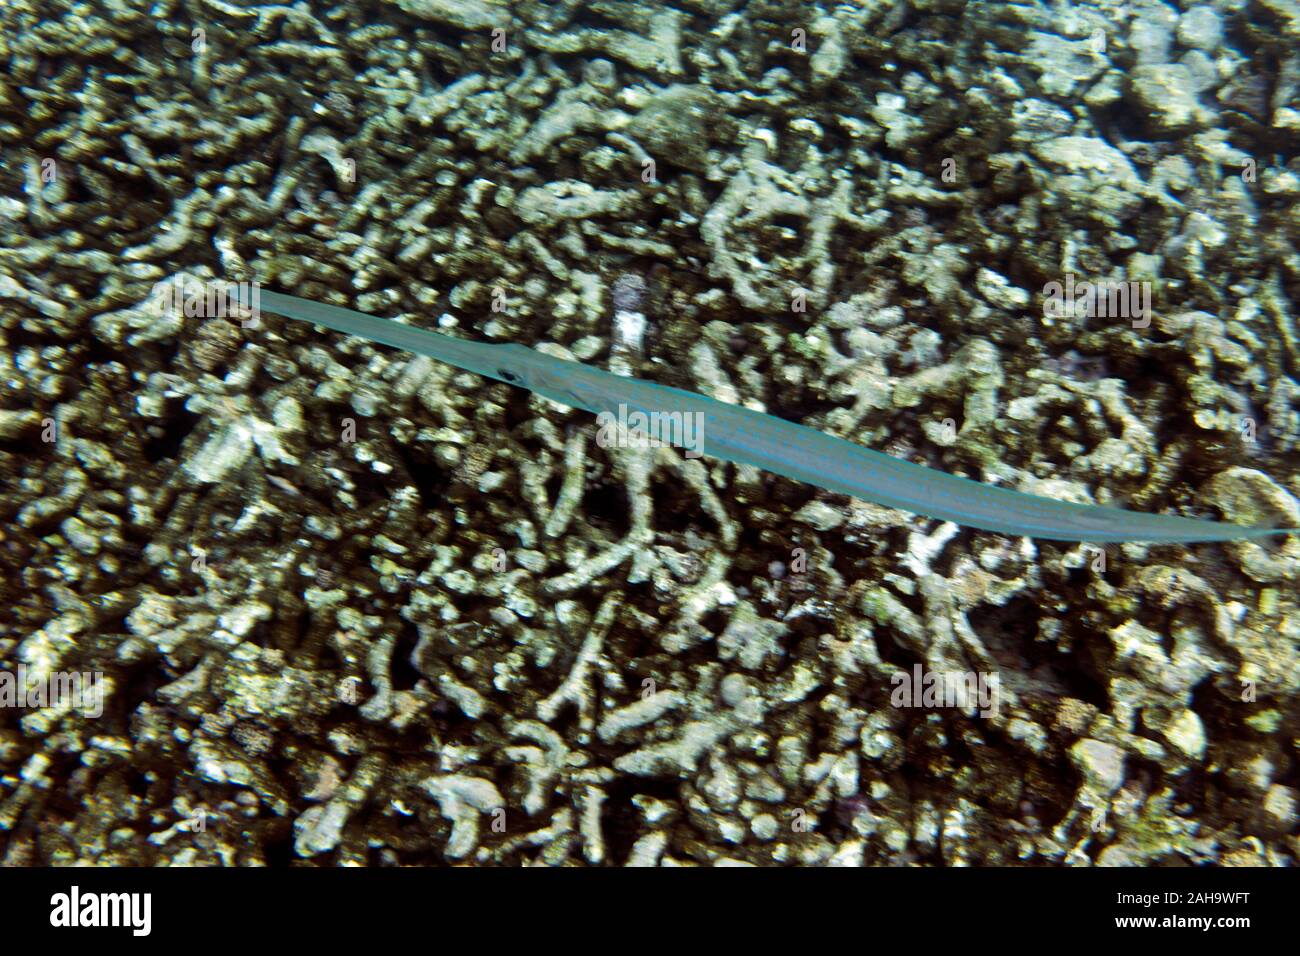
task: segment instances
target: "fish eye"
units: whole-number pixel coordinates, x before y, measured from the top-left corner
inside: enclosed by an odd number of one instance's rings
[[[503,368],[497,369],[497,375],[505,381],[511,384],[519,384],[521,380],[520,376],[513,372]]]

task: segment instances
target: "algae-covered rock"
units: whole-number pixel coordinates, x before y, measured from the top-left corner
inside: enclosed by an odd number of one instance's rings
[[[466,30],[478,30],[496,28],[504,28],[510,24],[512,16],[508,5],[500,0],[386,0],[399,7],[403,11],[413,16]]]
[[[725,115],[720,115],[720,106],[714,93],[705,86],[672,85],[653,95],[628,125],[628,132],[653,156],[668,164],[700,172],[707,171],[707,151],[712,138],[721,136],[728,122]]]

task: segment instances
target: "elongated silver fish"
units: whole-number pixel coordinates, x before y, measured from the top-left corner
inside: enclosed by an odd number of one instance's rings
[[[1246,527],[1236,524],[1065,502],[989,485],[897,459],[812,428],[695,393],[605,371],[549,356],[519,344],[490,344],[464,340],[351,310],[260,289],[260,305],[275,313],[423,355],[493,379],[526,388],[559,403],[597,413],[639,412],[648,421],[666,423],[685,415],[697,415],[702,423],[703,453],[719,459],[751,465],[832,491],[890,507],[993,532],[1073,542],[1156,542],[1183,543],[1238,540],[1300,532],[1297,528]],[[669,434],[651,434],[653,438],[668,442]]]

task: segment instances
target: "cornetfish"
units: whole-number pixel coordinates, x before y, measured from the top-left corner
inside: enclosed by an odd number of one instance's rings
[[[638,412],[651,422],[689,415],[700,421],[704,455],[754,467],[831,491],[900,510],[996,533],[1062,541],[1098,543],[1131,542],[1184,543],[1241,540],[1300,532],[1297,528],[1248,527],[1231,523],[1072,503],[989,485],[898,459],[804,425],[685,390],[614,374],[581,363],[559,359],[519,344],[490,344],[461,339],[348,309],[259,289],[251,302],[246,292],[237,293],[247,305],[432,358],[485,377],[530,390],[553,401],[600,415]],[[668,435],[651,434],[667,442]]]

